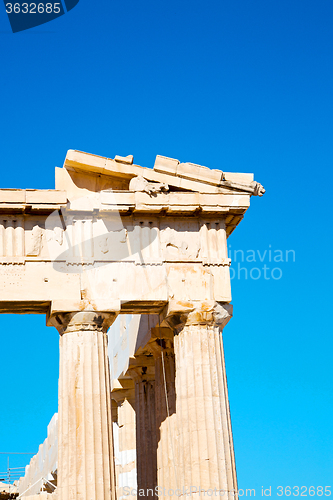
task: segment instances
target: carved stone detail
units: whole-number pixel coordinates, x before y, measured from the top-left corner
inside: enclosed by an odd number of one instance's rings
[[[141,192],[145,192],[151,195],[157,193],[161,192],[165,192],[169,190],[169,188],[168,184],[156,182],[156,183],[152,182],[148,182],[145,178],[141,176],[137,176],[137,177],[132,178],[129,184],[129,190],[132,191]]]
[[[161,232],[161,243],[163,247],[165,258],[167,260],[177,260],[181,261],[185,260],[196,260],[199,256],[200,248],[200,244],[197,238],[192,234],[188,231],[185,231],[180,234],[174,229],[168,227]]]
[[[210,302],[206,303],[202,302],[197,305],[188,303],[188,310],[178,311],[170,311],[164,321],[169,327],[174,329],[177,334],[186,326],[193,325],[199,325],[216,326],[222,330],[232,317],[233,308],[232,304],[215,302],[213,303]]]
[[[23,259],[25,254],[25,243],[24,220],[22,216],[17,217],[7,217],[5,218],[1,217],[0,222],[0,260],[3,256],[5,261],[9,259],[13,260],[13,257]]]
[[[57,315],[53,318],[51,320],[62,336],[65,333],[71,332],[96,331],[106,333],[111,324],[113,323],[118,313],[105,313],[86,311],[74,312]]]
[[[41,227],[38,226],[40,225],[35,225],[32,231],[31,235],[31,239],[30,243],[27,247],[27,251],[26,255],[28,256],[32,256],[37,257],[40,255],[42,249],[42,245],[43,231]]]

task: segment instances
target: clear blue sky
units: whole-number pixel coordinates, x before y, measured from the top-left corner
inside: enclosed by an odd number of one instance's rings
[[[242,263],[239,252],[233,265],[236,274],[232,282],[234,317],[225,330],[225,349],[238,475],[240,488],[257,488],[258,497],[262,486],[323,486],[332,484],[333,459],[332,392],[332,224],[331,220],[333,133],[333,3],[328,0],[315,0],[149,1],[82,0],[71,12],[50,23],[25,32],[12,34],[4,8],[0,6],[1,78],[1,187],[54,188],[54,166],[62,166],[67,149],[77,149],[109,157],[132,154],[137,165],[153,166],[156,153],[228,171],[252,172],[268,191],[262,199],[254,198],[247,214],[229,241],[233,258],[234,250],[255,250],[256,262]],[[44,316],[2,316],[1,321],[1,384],[0,451],[35,451],[46,436],[46,427],[57,408],[58,332],[45,326]],[[295,262],[269,262],[269,250],[295,251]],[[243,267],[260,269],[260,279],[245,279],[245,271],[238,272],[238,263]],[[12,466],[25,465],[25,458],[12,458]],[[6,466],[6,459],[0,455],[0,470]],[[262,266],[270,267],[264,278]]]

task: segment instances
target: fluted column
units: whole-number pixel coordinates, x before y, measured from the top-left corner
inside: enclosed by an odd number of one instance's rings
[[[173,334],[172,330],[163,328],[160,329],[156,328],[157,332],[161,336],[147,344],[154,357],[155,363],[155,402],[156,422],[157,444],[157,482],[160,494],[167,497],[170,489],[177,490],[177,474],[175,460],[175,435],[176,413],[175,371],[175,359],[173,343]]]
[[[156,446],[157,448],[156,433],[155,398],[155,384],[154,363],[153,359],[147,356],[143,356],[136,360],[137,366],[130,366],[128,372],[135,382],[135,400],[136,422],[136,438],[137,460],[137,477],[138,493],[141,498],[156,498],[155,489],[157,485],[157,469]]]
[[[137,480],[136,453],[136,429],[135,406],[135,394],[133,381],[133,387],[131,388],[114,390],[111,394],[113,409],[114,453],[117,498],[120,499],[124,497],[128,500],[136,500]]]
[[[55,324],[60,332],[59,414],[58,495],[58,500],[115,500],[115,483],[114,474],[109,367],[107,353],[107,330],[117,315],[111,313],[77,312],[57,315]]]
[[[177,485],[181,490],[192,487],[192,496],[199,496],[199,489],[206,491],[215,489],[224,491],[223,498],[234,499],[237,485],[233,445],[221,331],[231,316],[232,305],[217,303],[212,306],[200,306],[188,313],[174,317],[172,321],[175,331],[174,343],[176,370],[176,412],[175,459],[177,474]]]

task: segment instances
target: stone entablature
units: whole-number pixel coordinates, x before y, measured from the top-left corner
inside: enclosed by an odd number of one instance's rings
[[[0,290],[0,309],[4,312],[47,312],[52,302],[71,300],[80,310],[93,300],[120,300],[122,304],[117,307],[125,312],[142,313],[145,309],[156,310],[170,298],[177,300],[215,300],[229,302],[231,298],[226,239],[242,218],[249,205],[250,195],[260,191],[251,174],[235,174],[212,171],[204,167],[158,156],[153,170],[131,164],[131,157],[118,157],[113,160],[75,151],[69,151],[62,169],[56,169],[56,190],[0,190],[0,270],[3,286]],[[130,191],[130,184],[137,178],[145,179],[144,191]],[[136,276],[130,291],[127,285],[130,276]],[[152,190],[151,186],[163,186],[163,190]]]

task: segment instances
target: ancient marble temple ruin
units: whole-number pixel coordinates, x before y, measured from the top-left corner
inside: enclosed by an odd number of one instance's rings
[[[249,206],[251,195],[263,195],[264,188],[253,180],[253,174],[224,172],[158,155],[153,169],[134,165],[132,156],[108,158],[71,150],[67,154],[63,168],[55,168],[55,190],[0,190],[0,313],[45,313],[47,325],[58,330],[60,344],[59,408],[50,425],[48,438],[32,461],[19,485],[20,497],[32,500],[47,498],[62,500],[105,500],[186,496],[199,497],[202,491],[215,490],[224,499],[235,499],[237,485],[222,338],[222,332],[232,315],[227,239],[242,219]]]

